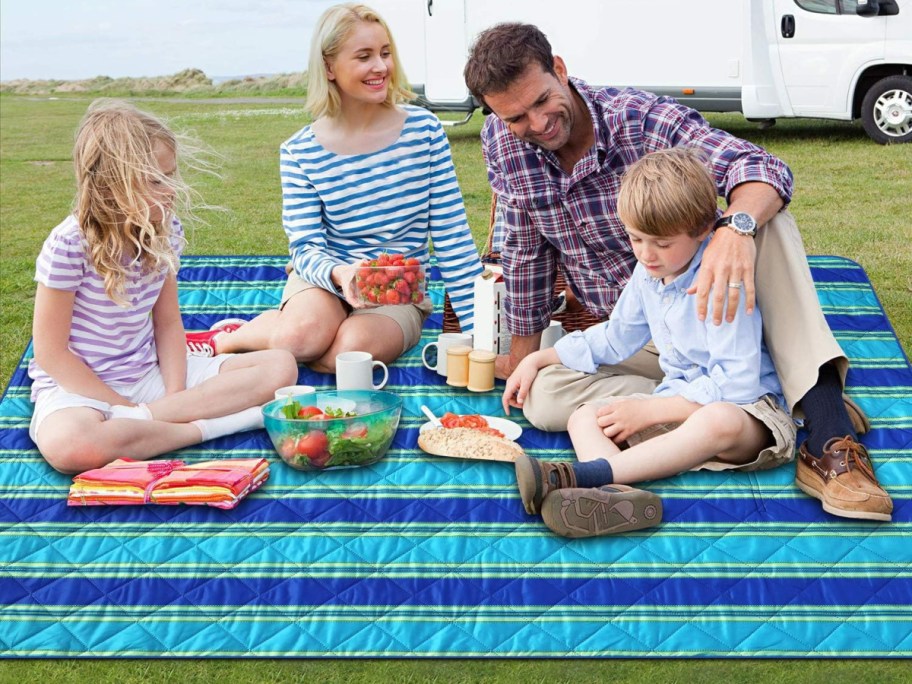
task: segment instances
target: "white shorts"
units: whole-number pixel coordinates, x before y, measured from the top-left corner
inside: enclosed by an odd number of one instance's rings
[[[37,432],[44,419],[51,414],[62,409],[81,407],[93,408],[103,414],[106,420],[111,418],[111,404],[67,391],[58,386],[54,386],[40,392],[36,399],[28,435],[37,443]],[[148,373],[135,383],[110,383],[109,387],[135,404],[152,402],[165,396],[166,391],[160,367],[156,364]],[[219,374],[221,364],[233,355],[222,354],[214,357],[201,357],[188,355],[186,388],[194,387]]]

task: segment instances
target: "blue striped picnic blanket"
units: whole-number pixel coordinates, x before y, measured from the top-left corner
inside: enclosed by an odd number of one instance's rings
[[[659,657],[664,656],[865,657],[912,656],[912,370],[861,267],[843,258],[812,257],[812,270],[829,323],[852,361],[849,392],[870,415],[874,429],[864,440],[897,507],[892,524],[832,518],[793,485],[794,465],[759,473],[692,473],[648,485],[664,500],[665,520],[659,527],[621,536],[571,541],[551,535],[538,518],[523,513],[510,464],[433,458],[415,447],[423,402],[435,410],[500,415],[498,393],[476,394],[447,387],[421,365],[418,346],[392,367],[388,388],[404,398],[403,419],[388,457],[371,467],[314,474],[293,471],[277,460],[262,430],[217,440],[179,452],[183,459],[268,456],[274,460],[269,483],[232,511],[180,506],[66,508],[69,479],[47,467],[27,436],[30,408],[24,356],[0,405],[0,650],[5,657],[474,657]],[[284,275],[284,258],[200,257],[184,259],[179,295],[188,329],[203,329],[227,315],[249,317],[277,304]],[[520,419],[523,447],[537,457],[572,459],[566,434],[542,434]],[[434,283],[435,310],[421,343],[434,339],[441,325],[442,290]],[[333,378],[301,370],[301,382],[330,387]]]

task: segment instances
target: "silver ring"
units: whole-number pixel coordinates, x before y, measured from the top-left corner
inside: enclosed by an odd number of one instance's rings
[[[742,283],[740,282],[729,282],[728,285],[729,288],[740,289],[742,288]]]

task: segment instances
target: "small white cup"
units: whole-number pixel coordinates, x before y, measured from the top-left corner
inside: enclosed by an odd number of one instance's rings
[[[548,328],[547,328],[542,332],[540,344],[540,349],[546,349],[554,346],[554,344],[566,334],[566,332],[559,321],[551,320]]]
[[[472,346],[472,335],[464,333],[441,333],[436,340],[425,345],[422,351],[422,359],[424,366],[430,370],[435,370],[439,376],[447,377],[447,351],[450,347],[457,346]],[[430,348],[436,348],[436,364],[432,366],[429,362],[427,357],[427,353]]]
[[[274,397],[276,400],[286,398],[313,393],[316,391],[315,387],[306,385],[292,385],[279,388],[275,391]]]
[[[383,388],[388,380],[388,368],[382,361],[374,360],[370,353],[357,351],[339,353],[336,357],[336,387],[340,390],[378,390]],[[373,384],[373,372],[375,367],[380,367],[383,372],[383,380],[377,384]]]

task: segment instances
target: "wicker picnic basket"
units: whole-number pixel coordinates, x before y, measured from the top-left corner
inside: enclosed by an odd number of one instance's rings
[[[559,266],[558,265],[555,281],[555,297],[563,293],[566,298],[566,307],[559,313],[552,314],[552,319],[560,322],[565,331],[570,332],[584,329],[608,319],[597,317],[589,312],[576,297],[569,286]],[[492,195],[489,228],[485,250],[481,257],[482,263],[500,264],[500,256],[499,252],[492,251],[492,246],[496,217],[496,195]],[[460,332],[460,326],[447,294],[444,303],[444,309],[443,332]]]

